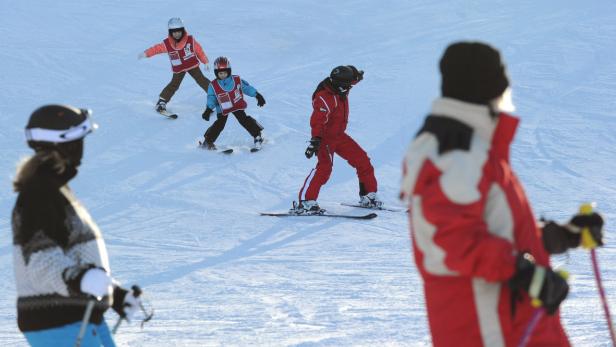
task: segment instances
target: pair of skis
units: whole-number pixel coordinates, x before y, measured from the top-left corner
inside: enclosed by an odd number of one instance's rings
[[[307,214],[289,212],[283,213],[273,213],[266,212],[259,214],[263,216],[288,217],[321,217],[340,218],[360,220],[367,220],[375,218],[378,216],[375,212],[363,215],[332,214],[324,212],[323,213]],[[400,209],[381,207],[376,207],[374,208],[363,206],[359,204],[341,203],[341,205],[345,206],[376,210],[394,212],[398,212],[409,211],[407,210]]]
[[[171,119],[177,119],[178,115],[175,113],[170,112],[166,110],[159,110],[161,111],[156,111],[156,112],[165,117]],[[215,150],[217,153],[226,154],[231,154],[235,151],[234,150],[233,148],[225,148],[227,149]],[[257,152],[261,149],[260,145],[259,147],[254,147],[250,148],[250,152],[253,153]],[[203,144],[200,140],[198,145],[203,147]]]
[[[203,149],[212,151],[217,153],[226,154],[232,154],[234,151],[234,149],[232,148],[218,149],[207,149],[202,141],[199,141],[198,143],[200,148],[204,148]],[[253,153],[257,152],[261,150],[261,149],[260,145],[259,147],[254,147],[250,148],[250,152]]]

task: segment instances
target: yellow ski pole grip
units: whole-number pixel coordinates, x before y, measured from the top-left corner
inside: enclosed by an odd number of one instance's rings
[[[563,269],[560,269],[556,271],[560,277],[561,277],[567,281],[568,281],[570,276],[569,272]]]
[[[580,243],[583,249],[594,249],[599,245],[592,236],[588,227],[583,227],[581,234],[581,241]],[[583,203],[579,209],[579,213],[585,215],[589,215],[593,213],[594,203]]]

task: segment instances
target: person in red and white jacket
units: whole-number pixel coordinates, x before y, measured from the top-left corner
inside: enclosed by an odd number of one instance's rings
[[[430,114],[412,142],[404,159],[401,197],[409,202],[409,218],[415,262],[423,279],[428,320],[434,346],[517,346],[536,308],[531,305],[532,298],[545,311],[533,331],[527,346],[570,346],[560,321],[558,307],[568,294],[568,285],[563,277],[550,269],[549,253],[559,253],[580,244],[579,232],[582,227],[590,227],[596,240],[601,243],[602,218],[597,214],[586,216],[577,215],[567,224],[537,223],[521,184],[511,168],[509,158],[510,148],[519,120],[504,111],[513,109],[507,75],[498,51],[486,44],[474,42],[460,42],[449,45],[440,62],[442,97],[434,101]]]
[[[181,19],[179,18],[171,18],[168,23],[169,35],[163,41],[147,49],[138,56],[139,59],[151,57],[158,54],[167,53],[169,57],[173,74],[172,80],[169,83],[161,92],[156,107],[157,112],[166,111],[166,105],[171,99],[179,87],[184,77],[187,72],[206,93],[210,84],[210,80],[204,76],[202,72],[199,68],[200,63],[205,64],[205,68],[209,71],[209,60],[199,43],[193,36],[188,34]]]
[[[356,170],[359,182],[360,205],[370,208],[380,208],[382,203],[377,196],[377,181],[368,155],[354,139],[346,133],[349,115],[349,106],[348,95],[352,87],[363,79],[364,72],[351,65],[335,67],[327,78],[320,82],[312,96],[313,111],[310,119],[311,137],[310,143],[305,152],[305,156],[309,159],[316,153],[318,160],[316,168],[311,171],[299,193],[299,203],[292,208],[293,213],[306,213],[317,214],[325,212],[318,206],[317,199],[321,188],[328,180],[332,172],[334,156],[336,154],[347,161]]]

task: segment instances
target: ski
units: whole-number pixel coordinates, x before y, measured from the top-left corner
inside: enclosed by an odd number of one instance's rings
[[[210,149],[206,148],[206,147],[203,142],[199,141],[198,142],[199,148],[203,149],[207,151],[210,151],[223,154],[230,154],[234,152],[234,150],[233,148],[221,149],[216,149],[214,148]]]
[[[359,204],[345,203],[341,203],[341,205],[345,206],[361,208],[375,210],[379,210],[393,212],[408,212],[408,209],[399,209],[384,207],[366,207]]]
[[[354,215],[332,214],[325,213],[321,214],[300,214],[290,213],[260,213],[260,215],[264,216],[287,217],[322,217],[341,218],[361,220],[367,220],[375,218],[378,216],[376,213],[372,213],[364,215]]]
[[[170,119],[177,119],[178,117],[178,115],[174,113],[169,112],[165,110],[160,110],[162,111],[155,111],[161,115],[166,117]]]
[[[257,152],[261,150],[263,146],[263,141],[259,142],[255,142],[254,146],[250,148],[250,152],[253,153]]]

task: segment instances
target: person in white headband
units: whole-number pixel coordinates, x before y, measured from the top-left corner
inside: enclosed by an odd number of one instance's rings
[[[83,346],[115,346],[103,316],[106,310],[111,307],[124,319],[130,319],[140,306],[139,292],[124,289],[112,278],[105,244],[98,227],[68,186],[68,182],[75,177],[83,155],[84,138],[97,127],[90,118],[90,110],[61,105],[47,105],[34,110],[25,129],[27,144],[36,152],[18,167],[13,187],[18,194],[12,216],[14,262],[17,294],[17,316],[18,326],[31,346],[73,346],[78,338]]]

